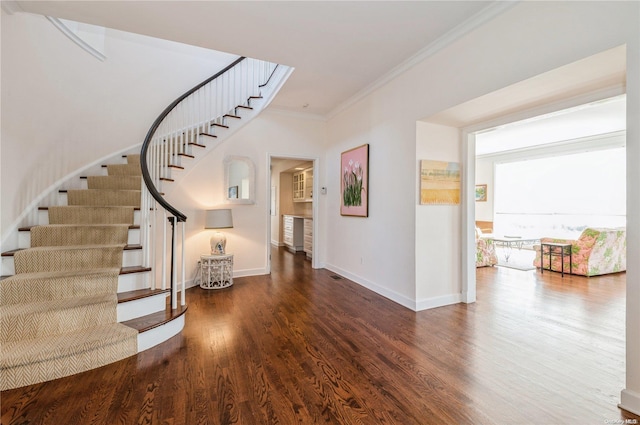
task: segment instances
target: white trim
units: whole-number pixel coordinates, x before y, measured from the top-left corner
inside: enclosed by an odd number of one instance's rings
[[[272,106],[264,111],[278,115],[302,119],[317,121],[325,122],[327,121],[327,117],[319,114],[307,113],[299,111],[290,110],[280,106]]]
[[[240,270],[234,270],[233,275],[234,278],[239,277],[255,276],[268,274],[267,268],[265,267],[263,268],[248,269]]]
[[[159,326],[138,334],[138,352],[141,352],[153,347],[165,341],[181,332],[184,327],[185,321],[185,312],[183,314],[161,326]]]
[[[582,137],[555,142],[492,153],[489,154],[477,155],[475,159],[493,159],[494,162],[499,163],[515,162],[522,160],[522,156],[526,156],[527,159],[532,159],[565,155],[589,151],[622,148],[626,146],[626,129],[614,132]]]
[[[254,276],[258,276],[268,274],[267,268],[257,268],[253,269],[235,270],[233,272],[233,276],[234,278]],[[185,288],[187,289],[195,287],[199,287],[200,283],[200,277],[192,279],[185,281]]]
[[[462,156],[463,162],[462,167],[467,170],[462,185],[462,220],[461,233],[462,239],[461,243],[462,253],[461,287],[462,287],[461,301],[465,303],[472,303],[476,301],[476,254],[475,231],[475,167],[476,163],[475,152],[475,133],[469,133],[465,130],[461,131]]]
[[[635,391],[625,389],[621,391],[621,401],[618,406],[623,409],[637,415],[640,415],[640,393]]]
[[[513,1],[504,1],[494,2],[432,42],[415,54],[395,67],[390,71],[348,99],[337,106],[326,115],[326,119],[331,119],[340,113],[399,76],[424,60],[445,48],[465,35],[515,6],[520,0]]]
[[[6,13],[10,15],[12,15],[19,12],[24,12],[24,11],[21,7],[17,1],[11,0],[2,0],[0,3],[0,8]]]
[[[166,306],[166,300],[169,294],[167,293],[160,293],[152,296],[120,303],[117,304],[117,321],[120,322],[126,321],[157,312],[165,310]]]
[[[266,179],[267,187],[266,193],[269,194],[266,204],[267,226],[266,241],[272,241],[267,244],[267,274],[271,272],[270,246],[273,242],[271,231],[270,201],[272,172],[272,162],[273,158],[284,159],[293,159],[313,162],[313,190],[314,196],[312,205],[313,232],[311,265],[313,269],[322,268],[319,264],[318,255],[318,251],[319,201],[318,197],[319,191],[319,177],[320,157],[313,155],[302,155],[280,154],[267,152],[267,166],[268,174]]]
[[[627,89],[622,83],[604,88],[553,102],[507,114],[491,119],[473,124],[459,126],[463,129],[470,133],[485,131],[496,127],[514,123],[563,110],[625,94]],[[424,121],[429,122],[428,118]]]
[[[435,308],[441,307],[449,305],[461,303],[463,298],[462,294],[450,294],[446,295],[418,300],[416,302],[416,306],[415,311],[420,311]]]
[[[97,59],[101,61],[106,61],[106,56],[91,46],[83,40],[76,34],[72,31],[62,22],[57,18],[49,16],[45,17],[59,30],[72,41],[85,51],[93,56]]]
[[[346,278],[374,292],[411,310],[416,311],[417,306],[416,301],[396,292],[378,285],[366,279],[331,264],[325,264],[325,268]]]

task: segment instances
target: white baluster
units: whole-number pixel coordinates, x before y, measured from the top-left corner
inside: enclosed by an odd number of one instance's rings
[[[180,223],[181,227],[181,233],[182,239],[181,248],[182,246],[181,253],[181,269],[182,273],[181,280],[181,304],[183,307],[186,303],[186,280],[185,266],[186,262],[185,255],[185,223],[184,221]]]
[[[175,221],[173,221],[172,230],[172,236],[171,240],[172,246],[171,245],[172,259],[172,289],[171,287],[172,295],[172,309],[177,309],[177,290],[178,286],[177,277],[177,270],[176,239],[176,231],[177,225],[175,216],[171,218]]]
[[[162,227],[163,229],[162,258],[161,281],[161,289],[164,290],[166,289],[167,275],[167,270],[166,266],[167,260],[167,227],[168,223],[167,218],[167,211],[163,208],[163,218],[164,218]]]
[[[152,203],[152,213],[150,218],[151,224],[150,230],[151,234],[151,251],[152,251],[150,267],[152,267],[151,276],[151,289],[158,289],[157,280],[157,245],[158,241],[157,230],[157,204],[155,200]]]

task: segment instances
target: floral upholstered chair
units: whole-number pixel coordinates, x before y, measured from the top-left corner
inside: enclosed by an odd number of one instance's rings
[[[564,255],[565,271],[570,270],[574,274],[586,276],[593,276],[626,271],[626,228],[609,229],[595,228],[586,228],[577,240],[546,238],[541,238],[541,242],[572,243],[572,263],[569,270],[569,256]],[[551,263],[551,271],[561,271],[561,256],[553,256]],[[539,244],[536,248],[536,255],[533,266],[540,267],[540,247]],[[549,267],[549,257],[545,254],[544,263],[545,267]]]
[[[496,265],[498,261],[493,240],[487,237],[482,237],[482,232],[476,227],[476,267],[492,266]]]

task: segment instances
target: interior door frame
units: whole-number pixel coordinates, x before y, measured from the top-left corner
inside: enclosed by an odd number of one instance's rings
[[[269,275],[271,272],[271,258],[270,254],[271,246],[271,214],[270,210],[271,202],[272,160],[276,159],[308,161],[313,162],[313,200],[312,204],[313,234],[312,248],[313,254],[311,260],[311,265],[314,269],[319,268],[318,253],[318,208],[319,192],[318,180],[319,159],[317,156],[303,155],[282,154],[267,152],[267,164],[268,176],[266,180],[266,218],[267,222],[266,231],[267,250],[266,255],[266,270]],[[279,189],[276,195],[279,202],[280,191]],[[281,215],[278,208],[278,216]]]
[[[552,102],[526,110],[504,115],[488,121],[478,123],[461,128],[461,136],[460,140],[462,151],[462,157],[466,163],[466,172],[463,179],[462,214],[462,236],[463,256],[462,263],[463,267],[462,274],[462,300],[466,303],[476,302],[475,231],[475,179],[476,157],[476,134],[496,127],[501,126],[570,108],[620,95],[626,94],[625,88],[618,86],[592,92],[555,102]]]

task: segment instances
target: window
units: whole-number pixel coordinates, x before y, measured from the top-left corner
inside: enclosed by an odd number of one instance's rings
[[[494,232],[498,234],[532,237],[551,236],[574,238],[578,236],[585,227],[620,227],[626,225],[626,169],[625,148],[614,148],[559,156],[496,164],[495,169],[495,179]]]

